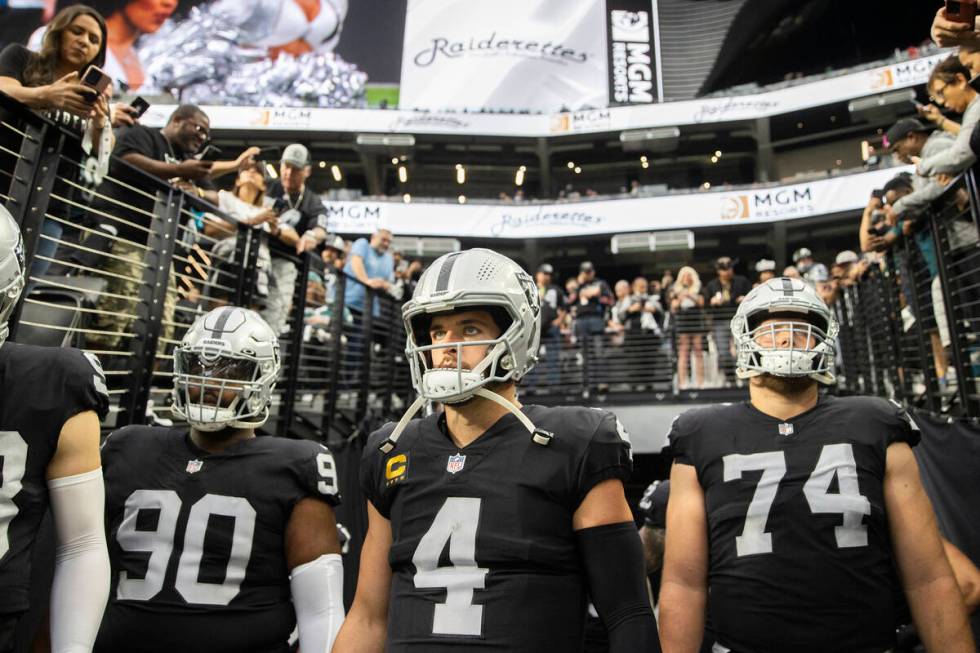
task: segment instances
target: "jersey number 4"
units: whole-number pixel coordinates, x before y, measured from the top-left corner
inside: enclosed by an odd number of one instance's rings
[[[842,525],[835,527],[835,538],[838,548],[862,547],[868,544],[867,526],[862,523],[864,516],[871,513],[870,501],[860,493],[852,444],[843,443],[823,446],[815,468],[804,486],[803,491],[811,511],[818,514],[835,513],[842,515]],[[772,535],[766,529],[769,514],[776,496],[779,484],[787,470],[784,452],[778,451],[745,455],[731,454],[723,457],[724,482],[739,480],[745,472],[763,471],[749,506],[741,535],[735,537],[738,557],[773,552]],[[839,493],[830,493],[829,488],[836,474],[838,482]]]
[[[485,579],[489,570],[477,566],[475,559],[476,538],[481,504],[481,498],[448,497],[438,512],[431,526],[421,539],[413,556],[413,563],[417,569],[414,578],[415,588],[424,589],[440,588],[446,591],[446,603],[435,604],[432,633],[442,635],[480,636],[482,632],[483,606],[473,604],[474,590],[485,588]],[[439,567],[439,560],[448,543],[451,566]]]

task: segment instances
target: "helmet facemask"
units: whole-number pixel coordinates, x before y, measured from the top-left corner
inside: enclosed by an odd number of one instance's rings
[[[258,428],[265,423],[269,415],[268,399],[263,391],[266,386],[271,387],[278,372],[276,360],[262,360],[248,352],[232,352],[222,340],[212,339],[193,345],[182,345],[174,352],[174,376],[173,411],[199,431],[211,432],[227,428]]]
[[[757,326],[752,326],[744,316],[736,316],[732,325],[737,347],[737,377],[748,378],[765,374],[781,377],[809,377],[820,382],[829,384],[833,382],[836,351],[835,342],[837,331],[837,324],[832,319],[826,330],[816,324],[806,321],[804,316],[787,317],[784,313],[772,314],[755,314]]]
[[[16,306],[25,287],[25,266],[23,240],[18,231],[17,242],[13,249],[14,258],[4,264],[5,270],[4,276],[10,279],[4,287],[0,289],[0,343],[5,342],[9,334],[9,320]],[[16,270],[12,269],[12,265],[16,265]]]
[[[503,383],[518,380],[513,364],[516,359],[510,343],[520,327],[506,310],[498,307],[474,306],[458,308],[458,312],[475,311],[488,311],[501,332],[498,337],[492,339],[445,342],[431,345],[427,331],[429,319],[415,319],[407,321],[408,327],[406,353],[409,359],[414,384],[419,394],[427,400],[450,404],[462,403],[473,397],[478,389],[494,383]],[[432,351],[455,349],[456,366],[434,367],[432,363]],[[464,367],[464,350],[469,347],[483,347],[487,350],[481,361],[471,368]],[[431,318],[433,315],[425,315],[418,318]],[[508,316],[502,320],[501,314]]]

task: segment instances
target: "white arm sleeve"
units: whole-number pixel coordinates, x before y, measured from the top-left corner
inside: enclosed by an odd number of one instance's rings
[[[297,619],[300,649],[304,653],[330,653],[333,643],[344,619],[343,590],[343,568],[340,554],[325,554],[311,562],[293,568],[290,579],[291,592]]]
[[[50,602],[51,646],[52,653],[89,653],[93,648],[109,593],[110,569],[104,526],[104,504],[105,492],[101,468],[89,472],[51,480],[47,482],[57,541],[55,569]]]

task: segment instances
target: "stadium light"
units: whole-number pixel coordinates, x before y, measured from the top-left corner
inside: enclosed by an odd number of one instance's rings
[[[407,169],[404,165],[398,166],[398,178],[401,183],[406,183],[408,179]]]
[[[642,155],[640,158],[641,165],[642,163],[646,163],[648,162],[648,158],[646,155]]]
[[[567,168],[571,170],[575,168],[575,165],[573,161],[569,161],[567,164]]]
[[[327,165],[325,161],[320,161],[319,164],[319,166],[321,169],[326,167],[326,165]]]
[[[466,180],[466,172],[465,167],[461,164],[456,164],[456,180],[458,184],[464,184]]]
[[[717,155],[714,155],[710,157],[711,164],[712,163],[717,163],[718,161],[719,160]]]
[[[266,170],[269,175],[272,179],[278,179],[278,173],[274,165],[270,163],[266,163]]]
[[[702,188],[706,190],[711,188],[711,186],[710,182],[705,181],[702,185]]]
[[[465,204],[467,200],[465,195],[459,195],[458,198],[458,203],[461,204]]]
[[[399,158],[397,157],[392,157],[391,162],[393,165],[397,165],[399,162]]]
[[[526,167],[522,165],[517,169],[515,176],[515,185],[519,187],[523,185],[525,177]]]
[[[411,202],[411,196],[409,193],[405,193],[402,198],[403,202],[407,204]]]
[[[574,168],[574,172],[575,174],[579,174],[582,172],[582,168],[579,166],[575,166]]]
[[[644,169],[648,169],[650,164],[646,161],[642,161],[641,163],[641,167]]]
[[[721,150],[717,150],[714,152],[714,156],[720,159],[722,157],[722,153],[723,154]]]
[[[342,182],[342,175],[341,170],[338,165],[335,164],[331,166],[331,172],[333,179],[337,182]],[[325,166],[325,162],[321,162],[324,166]]]

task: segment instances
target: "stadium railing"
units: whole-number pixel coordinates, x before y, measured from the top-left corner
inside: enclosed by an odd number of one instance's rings
[[[138,185],[107,176],[96,185],[91,178],[91,162],[79,160],[76,135],[0,93],[0,199],[22,228],[28,285],[11,320],[11,340],[50,346],[76,346],[99,357],[103,365],[112,402],[105,428],[173,418],[168,408],[173,376],[172,352],[198,315],[219,306],[233,304],[262,310],[269,277],[260,262],[268,245],[268,234],[260,228],[251,228],[202,199],[134,169]],[[280,338],[283,366],[267,432],[326,440],[345,438],[390,417],[389,413],[408,403],[410,386],[402,359],[403,339],[396,299],[365,287],[366,301],[378,303],[378,312],[361,316],[345,306],[345,287],[360,284],[312,254],[276,253],[298,268],[287,324]],[[112,198],[106,191],[122,183],[142,207]],[[129,239],[120,236],[120,227],[140,235]]]
[[[887,253],[878,264],[872,264],[855,285],[843,289],[834,307],[841,326],[839,388],[846,392],[877,395],[901,401],[937,416],[964,418],[980,424],[980,239],[978,235],[980,212],[975,171],[970,170],[957,178],[920,218],[898,248]],[[948,366],[948,371],[941,375],[937,366]]]
[[[0,127],[0,198],[22,226],[30,284],[11,322],[13,340],[56,346],[77,346],[100,356],[115,408],[107,427],[143,421],[148,411],[167,419],[172,372],[171,353],[196,315],[220,305],[234,304],[262,309],[262,251],[269,238],[264,230],[249,228],[203,200],[147,175],[129,189],[153,208],[149,210],[116,201],[105,205],[105,189],[125,182],[108,176],[95,189],[88,181],[87,162],[75,160],[68,142],[77,136],[1,94],[0,105],[7,117]],[[930,412],[980,418],[980,276],[976,226],[980,204],[973,171],[956,179],[917,227],[918,231],[850,288],[843,289],[834,308],[841,322],[839,390],[886,396],[922,406]],[[267,431],[336,442],[362,433],[399,414],[412,398],[398,298],[365,286],[332,264],[308,253],[301,256],[280,251],[298,270],[287,322],[281,338],[283,369]],[[543,340],[539,364],[523,383],[522,391],[543,403],[621,400],[639,403],[680,398],[733,386],[731,340],[717,336],[732,315],[709,307],[695,313],[673,313],[658,324],[660,330],[614,329],[577,339],[571,334]],[[951,375],[941,384],[935,370],[931,341],[941,332],[934,307],[940,297],[946,309]],[[126,275],[112,265],[122,257],[109,246],[121,242],[137,252]],[[687,343],[688,384],[678,386],[681,340]],[[134,242],[117,235],[124,224],[146,234],[146,241]],[[936,244],[934,273],[921,251],[930,238]],[[695,340],[701,342],[702,384],[697,373]],[[127,292],[113,293],[107,288],[123,282]]]

